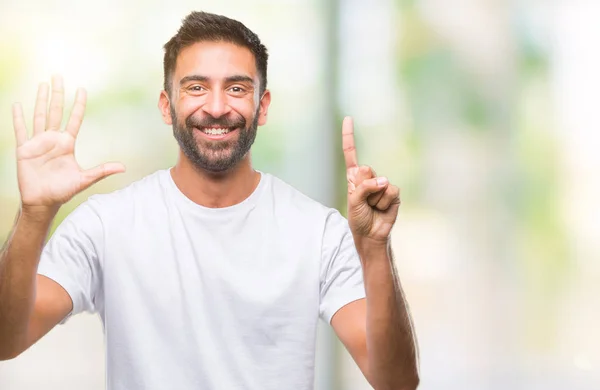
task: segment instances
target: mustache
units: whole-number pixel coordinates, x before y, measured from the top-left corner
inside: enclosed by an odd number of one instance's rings
[[[209,127],[222,128],[242,128],[242,129],[246,127],[246,120],[241,116],[234,118],[224,117],[216,118],[209,116],[202,118],[196,118],[191,116],[186,119],[185,123],[187,128],[205,128]]]

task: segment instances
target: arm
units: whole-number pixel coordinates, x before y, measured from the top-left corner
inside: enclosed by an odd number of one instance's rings
[[[53,281],[45,277],[36,275],[42,249],[54,215],[22,210],[19,215],[14,229],[0,256],[0,360],[7,360],[15,357],[28,348],[57,324],[71,311],[72,305],[71,299],[65,290]]]
[[[366,299],[353,302],[341,308],[334,316],[331,323],[334,330],[353,358],[371,385],[376,389],[415,389],[419,383],[415,339],[409,312],[393,263],[393,255],[390,247],[359,247],[365,285]]]
[[[64,91],[61,78],[57,77],[53,80],[52,98],[47,110],[49,89],[47,84],[40,85],[35,106],[33,136],[28,137],[20,104],[13,105],[13,121],[17,144],[17,172],[21,201],[21,209],[14,228],[0,255],[0,361],[13,358],[29,347],[57,324],[71,311],[73,304],[67,292],[55,282],[45,277],[36,275],[42,251],[50,226],[60,206],[77,194],[103,178],[125,169],[119,163],[105,164],[89,170],[82,170],[74,159],[75,140],[83,119],[86,98],[84,90],[78,91],[72,113],[64,131],[59,130],[62,119]]]
[[[332,319],[332,326],[355,360],[370,383],[377,389],[411,390],[417,388],[419,382],[416,345],[409,313],[395,269],[390,244],[390,233],[397,217],[400,204],[399,189],[391,184],[384,178],[376,176],[372,169],[366,166],[358,166],[354,143],[352,122],[348,117],[343,123],[343,144],[347,170],[348,186],[348,220],[360,260],[365,287],[366,299],[352,303],[340,309]]]

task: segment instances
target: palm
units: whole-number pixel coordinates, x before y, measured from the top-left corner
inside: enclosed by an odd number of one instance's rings
[[[40,86],[36,103],[34,122],[34,134],[28,140],[20,105],[15,105],[13,115],[15,130],[17,138],[17,174],[22,203],[29,206],[41,206],[50,207],[65,203],[82,190],[101,179],[111,174],[123,171],[122,164],[105,164],[90,170],[82,170],[75,159],[74,154],[75,141],[82,121],[85,108],[85,95],[84,91],[78,91],[74,108],[65,130],[59,131],[63,108],[63,94],[62,79],[56,78],[54,82],[49,114],[46,121],[46,109],[48,90],[46,85]]]
[[[52,131],[44,133],[21,146],[17,150],[17,170],[19,186],[23,203],[33,205],[51,205],[57,202],[65,203],[81,190],[81,171],[74,157],[73,153],[75,140],[70,134]]]

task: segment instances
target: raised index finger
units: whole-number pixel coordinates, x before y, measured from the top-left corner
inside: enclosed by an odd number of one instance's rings
[[[344,156],[347,170],[352,170],[358,167],[357,157],[355,145],[354,136],[353,121],[351,117],[345,117],[343,121],[342,128],[342,143]]]

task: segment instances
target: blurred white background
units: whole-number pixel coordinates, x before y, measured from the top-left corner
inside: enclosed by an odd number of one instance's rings
[[[77,86],[87,87],[89,98],[86,119],[79,138],[77,153],[82,166],[89,167],[109,159],[125,162],[128,172],[94,186],[64,207],[56,224],[91,193],[111,191],[174,163],[177,149],[169,128],[163,124],[156,106],[162,83],[162,45],[176,32],[182,18],[192,10],[214,11],[240,20],[259,35],[270,51],[269,86],[273,94],[269,124],[261,129],[252,155],[257,168],[274,173],[325,204],[345,210],[345,183],[340,146],[341,117],[351,115],[355,117],[359,159],[402,187],[403,206],[394,234],[394,248],[402,282],[413,314],[420,348],[422,389],[600,389],[600,265],[600,109],[600,44],[600,2],[589,0],[504,0],[359,0],[151,1],[0,0],[0,242],[8,236],[18,205],[10,105],[21,100],[31,118],[37,85],[55,73],[64,74],[70,104]],[[104,389],[104,357],[102,328],[97,316],[81,315],[60,326],[17,359],[0,363],[0,390]],[[367,383],[326,325],[319,334],[317,390],[368,389]]]

